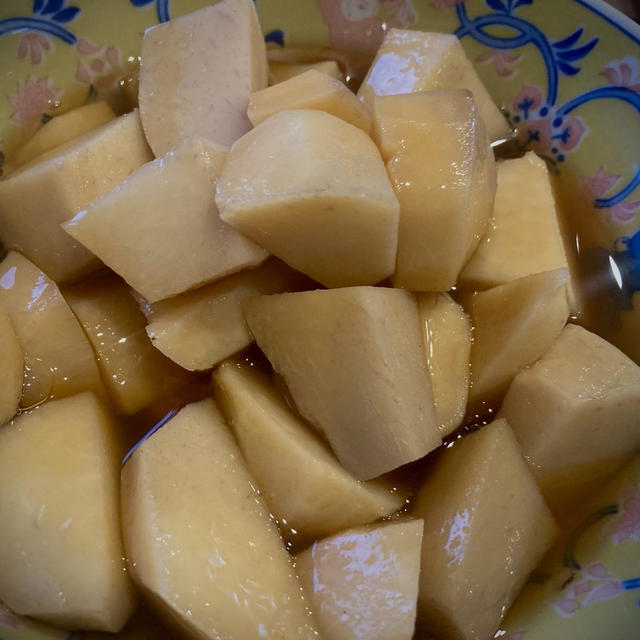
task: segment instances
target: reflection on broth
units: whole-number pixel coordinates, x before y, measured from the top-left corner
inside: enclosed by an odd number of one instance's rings
[[[611,224],[605,228],[597,222],[601,219],[602,211],[594,208],[592,197],[585,191],[577,178],[566,171],[555,179],[556,194],[564,222],[565,244],[568,248],[578,284],[578,291],[582,305],[579,321],[582,325],[600,335],[625,352],[636,362],[640,362],[640,280],[638,270],[638,261],[640,257],[640,231],[630,236],[622,224],[614,232]],[[603,248],[603,238],[610,249]]]

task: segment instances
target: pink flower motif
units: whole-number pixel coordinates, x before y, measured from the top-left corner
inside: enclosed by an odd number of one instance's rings
[[[58,107],[60,103],[59,98],[63,91],[61,88],[51,87],[49,77],[42,78],[37,80],[30,75],[25,81],[17,83],[17,93],[13,95],[8,96],[9,103],[13,109],[10,119],[17,124],[24,124],[32,121],[37,118],[45,111]]]
[[[317,0],[323,20],[328,29],[332,46],[338,50],[356,51],[373,55],[380,45],[384,37],[385,31],[390,27],[399,27],[406,28],[417,21],[418,15],[415,9],[413,0]],[[379,15],[381,9],[387,14],[384,21]]]
[[[615,580],[616,581],[608,581],[594,588],[586,597],[583,602],[583,606],[599,601],[609,600],[615,598],[621,593],[622,589],[619,581]]]
[[[568,587],[567,594],[573,598],[577,598],[586,594],[589,594],[599,587],[603,580],[608,580],[613,577],[601,563],[593,563],[584,567],[581,571],[582,575],[585,576],[582,580],[573,580]],[[583,603],[586,604],[586,599]]]
[[[120,65],[120,53],[117,48],[112,46],[108,46],[106,50],[106,55],[105,53],[106,60],[111,66],[113,68],[118,68]]]
[[[594,199],[603,197],[608,192],[616,186],[622,177],[618,175],[607,174],[601,165],[593,177],[583,177],[579,179],[584,189],[589,192]]]
[[[597,583],[593,581],[589,580],[585,580],[574,585],[570,588],[569,593],[573,596],[578,596],[583,595],[590,592]]]
[[[618,544],[628,539],[636,541],[640,541],[640,486],[635,486],[627,487],[621,496],[619,502],[621,506],[620,512],[616,518],[610,531],[614,544]],[[640,208],[640,202],[636,202],[628,204],[635,205],[634,211]]]
[[[84,84],[91,84],[91,76],[88,69],[83,63],[79,62],[76,72],[76,79],[80,82]]]
[[[588,129],[580,117],[576,116],[569,117],[558,115],[554,106],[543,103],[543,96],[539,87],[531,85],[524,85],[514,100],[512,105],[514,112],[513,121],[517,124],[520,136],[526,146],[533,148],[546,157],[556,155],[559,163],[564,160],[564,153],[569,152],[577,148]]]
[[[621,181],[621,176],[606,173],[603,167],[599,167],[593,177],[582,177],[580,181],[585,191],[595,199],[604,197]],[[616,524],[625,518],[630,522],[624,521],[619,525],[629,531],[636,526],[635,539],[640,539],[640,496],[632,499],[628,507],[624,502],[622,514],[616,519]],[[615,220],[621,223],[626,223],[633,219],[640,208],[640,201],[629,201],[623,200],[608,209],[610,216]],[[624,537],[620,538],[621,532],[614,532],[614,543],[624,540]],[[632,522],[635,517],[635,524]],[[640,494],[640,489],[636,490]]]
[[[637,59],[630,56],[628,56],[620,60],[611,62],[601,70],[600,75],[605,76],[612,86],[625,87],[640,93],[640,75],[638,69],[639,65]]]
[[[76,79],[80,82],[88,85],[93,83],[100,91],[107,91],[112,88],[117,81],[125,72],[121,64],[121,53],[115,46],[99,46],[86,39],[80,39],[75,47],[87,59],[79,61],[76,71]]]
[[[462,4],[468,0],[433,0],[433,6],[437,9],[442,9],[451,8],[458,4]]]
[[[611,573],[600,563],[594,563],[586,566],[582,569],[583,573],[592,578],[599,580],[604,580],[613,577]]]
[[[83,55],[89,55],[97,53],[101,48],[101,47],[84,38],[79,38],[76,45],[76,49]]]
[[[562,598],[551,602],[551,606],[563,617],[568,618],[575,614],[581,607],[580,602],[574,599],[566,598]]]
[[[26,32],[20,36],[17,53],[18,59],[24,59],[28,55],[30,56],[31,64],[35,66],[40,64],[44,57],[43,51],[51,51],[53,47],[49,37],[35,32]]]
[[[525,120],[528,117],[530,112],[538,109],[542,104],[543,97],[541,91],[538,87],[531,85],[524,85],[514,100],[513,105],[513,110],[523,112]]]
[[[531,148],[536,150],[543,154],[546,153],[551,145],[552,135],[552,128],[548,119],[537,119],[535,120],[527,120],[521,123],[518,129],[518,134],[523,141],[529,144]]]
[[[640,201],[633,201],[631,202],[623,201],[610,207],[610,212],[613,219],[619,222],[624,223],[628,222],[633,219],[640,208]]]
[[[510,67],[521,59],[520,55],[510,53],[506,51],[493,49],[489,49],[475,57],[475,61],[482,64],[492,62],[495,70],[498,75],[502,77],[513,77],[516,73],[516,71]]]
[[[586,126],[580,118],[575,116],[572,116],[566,120],[559,133],[553,136],[557,140],[558,147],[566,151],[572,150],[576,148],[585,134],[588,130]]]
[[[550,602],[553,609],[563,617],[568,618],[575,614],[580,609],[596,602],[610,600],[620,595],[623,591],[624,584],[617,577],[612,575],[602,563],[593,563],[584,567],[574,575],[574,580],[567,587],[566,596]]]

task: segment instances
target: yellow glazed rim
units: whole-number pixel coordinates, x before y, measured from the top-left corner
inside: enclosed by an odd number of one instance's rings
[[[640,361],[640,27],[600,0],[257,0],[257,6],[269,46],[347,49],[363,55],[372,55],[387,28],[397,27],[456,33],[499,106],[520,131],[519,144],[545,157],[557,178],[556,185],[569,236],[575,240],[572,258],[576,270],[593,294],[584,309],[586,323]],[[141,38],[146,27],[212,3],[205,0],[13,0],[0,3],[0,91],[0,149],[7,157],[48,118],[80,104],[97,94],[106,94],[117,101],[121,95],[120,79],[136,68]],[[626,640],[637,636],[640,622],[640,459],[636,459],[590,507],[572,539],[562,541],[512,610],[497,637],[510,640],[548,640],[555,638]],[[6,640],[66,638],[67,634],[18,617],[0,607],[0,636]]]

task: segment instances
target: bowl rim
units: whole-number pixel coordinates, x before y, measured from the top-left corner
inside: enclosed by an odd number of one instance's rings
[[[604,0],[573,0],[578,4],[592,11],[607,22],[621,31],[636,43],[640,45],[640,25],[624,13]]]

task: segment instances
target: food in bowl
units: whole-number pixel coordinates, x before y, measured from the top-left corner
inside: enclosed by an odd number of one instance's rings
[[[0,515],[10,526],[0,534],[0,597],[11,609],[61,626],[117,632],[135,609],[136,591],[178,630],[192,637],[411,637],[416,629],[444,638],[490,638],[526,580],[554,539],[567,497],[599,483],[629,460],[639,443],[640,369],[602,338],[566,321],[570,318],[569,274],[545,167],[532,155],[496,163],[489,143],[508,130],[454,38],[390,30],[365,84],[360,102],[335,80],[314,69],[267,89],[267,59],[251,1],[225,0],[215,6],[155,28],[144,37],[139,108],[27,160],[0,183],[0,233],[11,250],[0,267],[0,298],[8,316],[6,348],[11,384],[1,413],[16,417],[0,429]],[[113,415],[152,415],[167,414],[127,455],[118,480],[125,431]],[[548,196],[512,222],[508,211],[520,184],[534,182]],[[512,248],[532,239],[553,249],[519,263]],[[403,56],[424,61],[406,79],[384,65]],[[20,358],[29,374],[18,399]],[[180,68],[169,63],[167,49],[179,50]],[[257,351],[236,354],[255,340],[270,364]],[[48,223],[37,235],[32,227],[45,215]],[[212,370],[213,390],[201,380]],[[91,556],[91,571],[78,569]],[[209,58],[218,75],[202,65]]]

